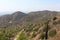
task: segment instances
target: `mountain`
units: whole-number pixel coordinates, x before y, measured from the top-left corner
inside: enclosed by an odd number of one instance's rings
[[[0,17],[0,25],[3,25],[0,27],[4,26],[3,27],[6,25],[9,25],[9,22],[16,21],[20,20],[22,17],[26,15],[25,13],[17,11],[18,12],[14,12],[13,14],[4,15]]]
[[[4,15],[0,17],[0,25],[3,25],[1,27],[5,25],[8,25],[10,21],[11,22],[18,22],[16,23],[20,22],[31,21],[37,21],[41,20],[39,21],[44,20],[48,20],[46,19],[51,18],[55,16],[57,16],[55,15],[59,12],[49,11],[43,11],[31,12],[27,14],[19,11],[16,11],[18,12],[14,12],[13,14]],[[48,17],[47,18],[47,16],[48,16]]]
[[[3,38],[5,40],[14,40],[16,35],[17,35],[21,36],[19,34],[21,30],[25,30],[21,33],[22,36],[21,37],[22,39],[26,38],[30,39],[28,40],[40,40],[41,38],[42,37],[46,37],[44,36],[45,34],[45,29],[46,23],[49,19],[50,20],[49,23],[47,23],[49,27],[48,33],[50,34],[48,34],[49,38],[47,39],[52,40],[54,39],[55,40],[54,37],[55,38],[56,38],[59,40],[60,38],[57,37],[59,36],[60,37],[59,34],[60,32],[59,33],[60,29],[60,26],[59,28],[60,24],[60,12],[52,11],[44,10],[46,11],[38,11],[32,12],[26,13],[28,14],[18,11],[14,12],[14,13],[1,16],[0,17],[0,33],[1,31],[0,35],[0,40],[3,40],[1,38]],[[25,37],[24,35],[25,33]],[[56,20],[55,21],[55,19],[56,19]],[[2,35],[2,36],[1,37],[1,35]],[[41,36],[41,35],[42,35],[43,36]],[[27,36],[28,36],[29,37],[27,37]],[[19,38],[18,37],[18,39],[19,39]]]
[[[22,17],[26,15],[25,13],[18,11],[12,14],[12,20],[18,20],[22,18]]]
[[[21,20],[26,21],[38,21],[39,19],[39,21],[44,20],[46,20],[52,18],[58,14],[58,12],[52,11],[38,11],[34,12],[31,12],[26,15],[26,16],[21,19]]]

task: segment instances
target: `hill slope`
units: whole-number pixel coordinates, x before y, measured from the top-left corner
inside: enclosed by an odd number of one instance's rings
[[[56,29],[57,33],[56,35],[52,37],[49,36],[49,40],[51,39],[51,40],[55,38],[56,37],[58,40],[57,36],[60,35],[58,33],[60,30],[59,28],[60,28],[60,27],[58,27],[56,26],[60,26],[59,24],[60,22],[60,17],[59,19],[60,15],[58,15],[59,12],[52,11],[48,11],[44,10],[46,11],[41,11],[31,12],[27,14],[19,11],[15,12],[14,13],[9,15],[8,13],[8,15],[4,15],[0,17],[0,30],[1,34],[0,32],[1,36],[2,34],[1,38],[5,38],[4,40],[6,39],[7,40],[14,40],[14,38],[23,28],[24,30],[25,35],[27,35],[29,40],[37,40],[42,39],[39,37],[43,34],[41,33],[45,33],[43,30],[45,26],[45,22],[49,20],[48,19],[50,20],[49,25],[50,29],[49,32],[53,30],[54,32]],[[57,19],[55,20],[52,19],[55,17],[57,17]],[[59,29],[59,30],[58,31],[58,29]],[[3,39],[1,39],[1,40],[2,40]]]

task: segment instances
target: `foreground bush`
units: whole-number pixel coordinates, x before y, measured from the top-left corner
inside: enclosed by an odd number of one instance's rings
[[[27,34],[26,36],[23,31],[20,35],[21,36],[17,39],[19,40],[28,40]]]
[[[49,36],[53,37],[54,36],[55,36],[57,32],[56,32],[55,28],[53,31],[52,29],[49,33]]]

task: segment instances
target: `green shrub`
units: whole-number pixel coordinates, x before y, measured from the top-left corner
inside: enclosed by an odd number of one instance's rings
[[[39,27],[37,28],[36,28],[32,31],[38,31]]]
[[[8,40],[8,39],[5,35],[4,33],[0,33],[0,40]]]
[[[28,40],[27,34],[26,36],[23,31],[20,35],[21,36],[17,39],[19,40]]]
[[[56,32],[55,28],[53,31],[52,29],[49,33],[49,36],[53,37],[54,36],[55,36],[57,32]]]
[[[36,36],[35,30],[32,35],[32,38]]]

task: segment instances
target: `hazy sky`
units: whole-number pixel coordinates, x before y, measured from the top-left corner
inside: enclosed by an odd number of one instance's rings
[[[9,11],[20,11],[25,12],[36,11],[40,10],[38,11],[43,10],[49,10],[60,11],[60,0],[0,0],[0,12]]]

